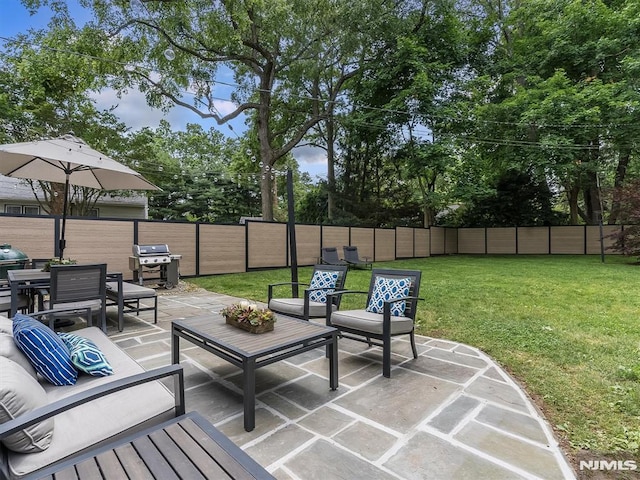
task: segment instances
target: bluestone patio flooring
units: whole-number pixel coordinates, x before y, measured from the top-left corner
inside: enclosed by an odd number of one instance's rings
[[[186,341],[182,341],[180,362],[186,372],[186,411],[198,411],[280,480],[391,479],[477,480],[482,479],[574,479],[575,475],[543,417],[516,382],[489,357],[475,348],[450,341],[417,336],[419,359],[413,359],[409,343],[403,339],[394,340],[391,379],[382,377],[380,349],[350,340],[339,339],[339,389],[329,390],[328,363],[323,349],[314,350],[257,370],[256,428],[251,432],[243,430],[242,377],[241,370]],[[217,312],[239,298],[202,291],[167,291],[158,296],[158,325],[152,324],[153,312],[142,312],[139,317],[127,315],[125,330],[119,333],[115,327],[116,309],[109,307],[109,336],[147,369],[170,364],[171,320],[212,313],[212,321],[222,321]]]

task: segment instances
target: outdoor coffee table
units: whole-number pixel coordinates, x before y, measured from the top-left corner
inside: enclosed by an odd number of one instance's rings
[[[316,348],[330,345],[329,352],[330,388],[334,391],[338,386],[338,364],[337,329],[281,315],[277,315],[274,331],[258,334],[250,333],[227,324],[221,315],[211,314],[172,321],[172,363],[179,364],[179,341],[180,337],[243,369],[243,379],[244,429],[251,432],[255,426],[255,390],[256,384],[255,375],[257,369]]]
[[[107,480],[125,478],[133,480],[152,479],[164,480],[169,479],[254,480],[275,480],[273,476],[212,425],[197,412],[191,412],[136,433],[107,445],[102,446],[39,472],[31,478],[48,479]]]

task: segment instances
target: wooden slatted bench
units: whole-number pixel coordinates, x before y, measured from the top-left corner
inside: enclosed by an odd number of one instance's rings
[[[225,480],[229,479],[246,480],[275,480],[273,476],[198,413],[190,412],[154,427],[149,428],[113,443],[89,452],[46,470],[39,472],[36,478],[55,480],[68,479],[85,480],[127,478],[132,480],[141,479],[206,479]]]

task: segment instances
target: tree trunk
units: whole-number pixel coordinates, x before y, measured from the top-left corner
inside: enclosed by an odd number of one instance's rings
[[[579,188],[574,186],[575,187],[566,188],[566,192],[567,200],[569,205],[570,223],[572,225],[577,225],[579,216],[578,200]]]

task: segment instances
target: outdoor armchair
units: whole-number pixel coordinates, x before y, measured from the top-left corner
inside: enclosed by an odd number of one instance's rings
[[[310,283],[288,282],[272,284],[268,285],[268,308],[275,312],[307,320],[311,318],[324,318],[327,310],[334,311],[339,308],[340,297],[333,297],[328,305],[328,294],[334,291],[343,289],[347,272],[347,266],[329,265],[315,265]],[[275,287],[291,286],[291,297],[285,298],[274,298]],[[299,296],[298,287],[305,286],[302,297]]]
[[[341,297],[347,294],[367,294],[366,308],[355,310],[343,310],[333,311],[328,307],[326,311],[326,324],[338,329],[342,337],[381,347],[383,351],[383,376],[389,378],[391,369],[391,337],[402,335],[409,335],[414,358],[418,356],[415,343],[414,330],[416,313],[421,277],[421,271],[388,269],[373,269],[368,292],[360,291],[336,291],[328,295],[327,305],[331,304],[335,297]]]
[[[365,268],[372,269],[372,264],[373,262],[368,259],[371,257],[364,256],[360,258],[357,247],[355,246],[343,246],[344,259],[347,264],[352,267],[361,267]]]

